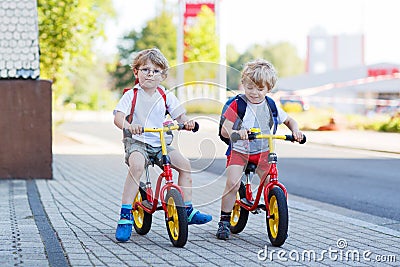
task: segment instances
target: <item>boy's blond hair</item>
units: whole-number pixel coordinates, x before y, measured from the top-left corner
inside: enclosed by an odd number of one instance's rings
[[[266,60],[262,59],[256,59],[256,60],[246,63],[242,72],[241,80],[242,84],[249,84],[255,85],[259,88],[267,87],[269,92],[272,90],[276,83],[277,79],[277,73],[274,67],[271,63]]]
[[[144,65],[148,61],[160,68],[163,72],[161,73],[166,76],[169,65],[168,61],[158,48],[150,48],[152,49],[148,49],[140,51],[135,57],[132,64],[130,65],[132,70],[133,69],[139,69],[140,66]]]

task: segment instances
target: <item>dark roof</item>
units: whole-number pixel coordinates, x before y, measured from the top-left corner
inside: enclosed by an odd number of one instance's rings
[[[0,79],[18,78],[27,79],[38,79],[40,74],[39,65],[39,54],[38,31],[38,20],[36,0],[2,0],[0,3]]]

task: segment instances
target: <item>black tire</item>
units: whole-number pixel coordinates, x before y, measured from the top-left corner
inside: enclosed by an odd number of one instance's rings
[[[132,210],[133,218],[133,225],[136,232],[141,235],[145,235],[150,231],[152,222],[152,214],[146,212],[143,208],[139,207],[138,208],[137,210]],[[142,201],[147,199],[147,194],[145,190],[145,184],[142,182],[140,182],[139,190],[134,200],[133,205],[134,206],[136,202],[142,202]]]
[[[249,211],[242,207],[236,203],[235,204],[232,211],[231,216],[230,224],[231,224],[230,228],[231,232],[235,234],[239,233],[243,231],[247,223],[249,214]],[[241,182],[240,187],[237,193],[237,199],[241,199],[246,197],[246,191],[245,186],[243,182]]]
[[[268,235],[272,245],[278,247],[282,246],[286,240],[287,236],[288,228],[288,211],[287,200],[284,193],[281,188],[276,186],[268,193],[268,203],[271,217],[269,219],[267,213],[266,222]]]
[[[186,244],[188,237],[188,219],[186,210],[182,196],[177,189],[170,189],[167,193],[165,198],[167,210],[165,214],[166,218],[166,225],[168,233],[170,240],[175,247],[182,247]]]

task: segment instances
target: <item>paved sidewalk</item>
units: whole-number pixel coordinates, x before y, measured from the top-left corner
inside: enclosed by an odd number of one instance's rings
[[[129,243],[117,243],[114,238],[116,222],[118,217],[120,194],[126,170],[119,155],[55,155],[54,161],[55,171],[54,180],[35,180],[42,204],[65,254],[66,262],[72,266],[236,266],[347,266],[399,266],[400,257],[400,232],[327,211],[289,197],[289,210],[290,218],[289,237],[282,248],[271,247],[265,229],[265,213],[256,215],[250,214],[245,230],[228,241],[216,240],[215,234],[219,213],[220,197],[225,178],[209,173],[194,174],[194,202],[198,208],[213,215],[213,221],[205,226],[189,226],[189,240],[184,248],[174,248],[169,240],[162,212],[157,211],[153,216],[152,230],[144,237],[134,233]],[[28,202],[26,181],[0,181],[2,202],[1,215],[3,219],[1,225],[0,266],[50,266],[46,254],[53,258],[53,264],[61,259],[53,257],[59,253],[53,246],[45,247],[36,224],[42,225],[43,221],[35,222]],[[61,263],[54,266],[66,266]]]
[[[126,243],[117,243],[114,237],[122,188],[127,170],[123,162],[123,155],[118,153],[104,154],[98,148],[98,144],[83,144],[68,138],[57,136],[58,143],[53,149],[58,152],[54,157],[54,180],[0,180],[0,239],[0,266],[265,266],[400,266],[400,232],[355,218],[328,211],[303,199],[289,196],[289,236],[282,248],[271,247],[265,228],[265,212],[257,215],[250,214],[245,230],[228,241],[216,240],[215,234],[219,217],[220,199],[225,181],[225,176],[202,172],[193,174],[193,201],[196,207],[213,215],[213,222],[200,226],[190,226],[188,242],[184,248],[174,248],[169,240],[162,212],[158,211],[153,215],[152,228],[146,236],[140,236],[134,232],[130,241]],[[339,140],[353,140],[355,145],[361,134],[344,133],[341,137],[332,133],[318,136],[318,132],[311,132],[306,135],[316,143],[330,144],[337,146],[348,146]],[[374,133],[364,133],[366,140],[379,140],[382,145],[379,151],[386,150],[397,158],[399,151],[400,135],[378,135]],[[64,148],[68,153],[58,153]],[[104,148],[111,144],[104,143]],[[389,145],[382,149],[384,143]]]

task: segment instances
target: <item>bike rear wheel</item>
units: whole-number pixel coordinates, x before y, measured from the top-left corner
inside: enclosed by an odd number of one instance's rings
[[[165,215],[166,217],[166,225],[168,233],[170,240],[175,247],[182,247],[186,244],[188,237],[188,221],[187,214],[183,199],[181,195],[178,190],[173,188],[168,190],[165,198],[167,211]]]
[[[285,195],[283,191],[280,187],[275,186],[268,194],[268,204],[270,213],[270,217],[268,219],[268,213],[266,219],[267,229],[268,235],[272,245],[279,247],[283,245],[287,237],[288,227],[288,213],[287,200]]]
[[[243,231],[247,223],[248,219],[249,211],[242,207],[238,204],[235,202],[233,209],[231,214],[230,227],[231,232],[235,234],[239,233]],[[237,193],[237,200],[239,200],[246,197],[246,191],[245,186],[243,182],[241,182],[240,187]]]
[[[152,214],[147,213],[142,207],[138,206],[136,210],[132,210],[133,218],[133,225],[136,232],[141,235],[145,235],[146,234],[150,231],[152,222]],[[147,194],[145,190],[145,184],[142,182],[140,182],[139,189],[133,203],[133,208],[135,205],[135,203],[139,203],[143,201],[143,200],[147,200]]]

